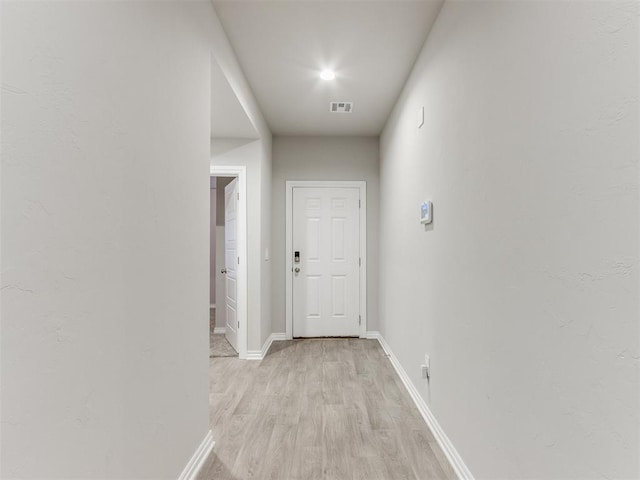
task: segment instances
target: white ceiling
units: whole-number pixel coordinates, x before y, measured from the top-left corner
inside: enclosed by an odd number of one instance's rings
[[[214,5],[240,64],[273,133],[283,135],[379,135],[410,71],[444,0],[213,0]],[[354,101],[353,114],[329,113],[329,101]],[[332,81],[322,81],[317,74],[324,68],[335,69],[337,77]]]
[[[216,61],[212,61],[211,78],[212,89],[211,106],[211,138],[258,138],[258,134],[239,101],[222,70]]]

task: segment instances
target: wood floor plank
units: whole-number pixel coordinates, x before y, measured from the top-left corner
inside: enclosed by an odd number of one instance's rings
[[[370,458],[378,456],[378,453],[373,438],[374,433],[369,424],[366,410],[361,403],[354,403],[347,407],[347,440],[352,457]]]
[[[215,448],[215,452],[220,460],[222,462],[231,470],[243,445],[248,432],[256,418],[254,415],[235,415],[228,419],[222,427],[218,427],[213,433],[217,436],[219,430],[219,437],[213,437],[226,439],[223,443],[217,442]]]
[[[318,401],[318,397],[311,397],[305,396],[303,399],[303,413],[299,417],[296,445],[300,447],[322,447],[323,403]]]
[[[360,457],[354,460],[354,473],[353,480],[392,480],[388,478],[386,466],[382,458],[378,456],[373,457]]]
[[[376,399],[366,397],[364,403],[366,410],[369,424],[372,430],[392,430],[394,427],[394,423],[384,404],[376,401]]]
[[[279,480],[291,478],[291,472],[294,459],[292,453],[294,449],[297,435],[298,425],[279,424],[275,424],[272,433],[268,446],[263,464],[258,478],[265,480]]]
[[[400,445],[411,466],[417,478],[432,479],[439,479],[446,478],[445,473],[440,465],[438,459],[431,449],[431,445],[428,441],[428,437],[420,430],[412,430],[410,435],[404,435],[404,440]],[[398,431],[398,435],[406,432]]]
[[[260,478],[260,473],[264,466],[267,450],[275,424],[274,417],[270,415],[256,415],[255,420],[253,420],[244,436],[244,440],[238,454],[232,470],[233,475],[237,478],[246,479]]]
[[[265,394],[269,395],[278,394],[282,393],[286,385],[289,378],[290,370],[283,368],[276,368],[271,371],[266,388]]]
[[[343,381],[342,374],[344,367],[343,363],[335,361],[327,361],[325,356],[325,360],[323,364],[322,395],[325,403],[332,405],[342,405],[344,401],[342,393],[342,385]],[[333,354],[329,356],[333,359]]]
[[[211,381],[210,396],[211,428],[217,445],[199,473],[198,480],[399,480],[456,479],[453,471],[378,342],[374,340],[325,338],[273,342],[270,352],[261,362],[242,361],[235,358],[213,358],[210,363]]]
[[[291,480],[320,480],[323,478],[322,471],[322,447],[296,447],[293,452],[293,459],[291,473]]]
[[[323,447],[324,451],[322,467],[323,467],[323,479],[332,480],[340,480],[353,477],[352,463],[349,450],[347,430],[348,426],[346,409],[341,405],[324,405],[323,410]]]
[[[228,465],[223,462],[218,456],[215,450],[209,457],[200,470],[198,477],[199,480],[209,479],[224,480],[235,480],[230,470]]]

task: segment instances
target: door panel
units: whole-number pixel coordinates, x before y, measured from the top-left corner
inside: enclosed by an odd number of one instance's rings
[[[344,218],[332,218],[332,245],[331,258],[333,262],[346,261],[345,254],[345,223],[346,223]]]
[[[226,338],[233,348],[238,352],[238,335],[237,330],[238,326],[237,311],[237,244],[236,240],[237,236],[237,199],[238,191],[236,178],[225,187],[225,270],[226,268],[225,289],[225,334]]]
[[[333,317],[344,317],[346,314],[346,300],[347,280],[346,276],[332,276],[332,313]]]
[[[306,254],[309,261],[317,262],[320,261],[320,242],[321,244],[320,234],[321,218],[307,218],[307,229],[306,233],[307,237],[306,246]]]
[[[307,318],[320,318],[321,313],[320,308],[320,299],[321,277],[317,276],[307,276],[306,281],[306,314]]]
[[[300,262],[293,264],[293,337],[333,336],[359,336],[359,297],[360,293],[359,276],[359,250],[360,246],[359,229],[359,188],[321,188],[295,187],[293,191],[293,252],[300,252]]]

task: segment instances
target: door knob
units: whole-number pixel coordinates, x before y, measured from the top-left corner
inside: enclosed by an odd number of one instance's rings
[[[295,273],[299,273],[300,272],[300,268],[299,267],[295,267],[295,270],[294,268]]]
[[[222,268],[224,269],[221,269],[221,274],[225,274],[227,273],[227,269],[226,268]]]

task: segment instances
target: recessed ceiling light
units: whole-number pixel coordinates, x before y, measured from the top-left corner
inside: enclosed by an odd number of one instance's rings
[[[324,80],[331,80],[335,79],[336,76],[334,71],[326,69],[322,71],[321,70],[320,77]]]

